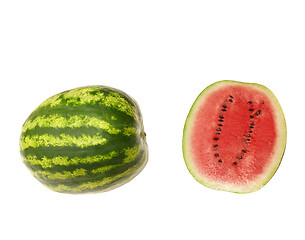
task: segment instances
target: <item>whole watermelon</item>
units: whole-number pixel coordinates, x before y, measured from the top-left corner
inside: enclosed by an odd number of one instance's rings
[[[116,89],[104,86],[85,86],[60,93],[43,102],[37,109],[32,112],[23,125],[20,140],[20,150],[23,161],[34,177],[47,187],[57,192],[70,193],[90,193],[108,191],[124,184],[131,180],[145,167],[148,157],[148,151],[141,113],[136,101],[125,93]]]

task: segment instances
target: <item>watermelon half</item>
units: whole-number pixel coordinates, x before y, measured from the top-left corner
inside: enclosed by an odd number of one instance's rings
[[[200,93],[193,105],[187,117],[184,128],[183,139],[183,155],[188,169],[195,179],[202,184],[213,189],[239,193],[247,193],[255,191],[263,187],[274,175],[280,164],[285,150],[287,133],[284,115],[281,107],[275,95],[267,88],[258,84],[224,80],[215,83],[209,86]]]

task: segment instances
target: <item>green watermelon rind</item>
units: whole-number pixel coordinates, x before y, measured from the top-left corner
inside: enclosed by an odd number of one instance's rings
[[[230,192],[237,193],[249,193],[254,192],[260,189],[266,185],[271,179],[274,175],[278,169],[281,163],[285,150],[286,146],[287,134],[287,128],[285,119],[283,111],[279,102],[276,97],[271,90],[264,86],[260,84],[243,82],[232,80],[223,80],[214,83],[205,88],[198,96],[194,102],[187,116],[184,127],[183,132],[182,148],[183,152],[184,160],[188,170],[195,180],[207,187],[213,189]],[[277,129],[281,135],[278,139],[277,143],[277,147],[275,149],[276,154],[274,158],[273,164],[262,174],[259,180],[254,182],[250,186],[243,188],[237,187],[233,185],[224,187],[224,186],[220,184],[216,184],[206,179],[197,172],[196,168],[193,164],[191,155],[188,151],[188,137],[190,133],[193,117],[202,101],[210,92],[223,86],[228,84],[236,84],[253,87],[262,91],[268,95],[272,103],[275,110],[276,115]]]
[[[57,192],[78,194],[83,193],[96,193],[108,191],[123,185],[130,181],[140,173],[146,165],[148,160],[148,147],[146,141],[146,135],[144,131],[142,115],[138,103],[125,92],[111,87],[99,85],[92,85],[64,91],[49,98],[42,103],[32,112],[23,125],[19,144],[23,162],[37,180],[50,189]]]

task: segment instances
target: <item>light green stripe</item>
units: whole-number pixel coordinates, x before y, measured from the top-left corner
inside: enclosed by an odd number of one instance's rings
[[[104,173],[114,168],[123,165],[121,164],[113,164],[115,165],[111,165],[98,168],[91,171],[93,174],[99,174]]]
[[[125,164],[130,162],[134,160],[140,152],[140,147],[136,145],[137,146],[135,146],[131,148],[126,148],[124,151],[125,159],[124,157],[123,163]]]
[[[133,117],[137,116],[136,115],[136,111],[135,107],[120,94],[116,92],[111,92],[105,95],[101,90],[101,88],[93,87],[86,88],[81,88],[73,89],[64,93],[56,95],[50,98],[43,102],[41,106],[45,106],[54,107],[59,106],[66,102],[66,105],[70,105],[74,106],[91,104],[89,105],[99,104],[117,109]],[[92,95],[91,92],[96,92]]]
[[[69,135],[63,134],[58,135],[60,136],[55,136],[47,134],[42,135],[24,136],[21,141],[20,146],[22,150],[29,148],[35,148],[43,146],[43,147],[58,146],[62,147],[63,146],[76,146],[81,148],[96,145],[102,145],[106,144],[107,140],[107,139],[99,135],[92,136],[88,136],[84,134],[80,137],[77,138]]]
[[[117,134],[121,132],[125,135],[129,136],[137,133],[137,129],[133,127],[123,128],[122,130],[114,127],[109,123],[105,121],[99,119],[95,117],[91,117],[84,115],[79,115],[71,116],[67,118],[62,116],[58,114],[52,114],[54,115],[44,116],[46,115],[39,116],[33,119],[28,121],[24,124],[22,128],[22,132],[26,132],[27,130],[31,130],[38,126],[38,127],[55,128],[63,128],[70,127],[68,128],[89,127],[93,127],[105,130],[107,132],[110,134]]]
[[[138,131],[136,128],[132,127],[125,127],[127,128],[123,128],[122,133],[123,131],[123,134],[127,136],[135,135],[139,132]]]
[[[40,178],[42,177],[46,179],[53,180],[65,180],[74,178],[87,175],[87,170],[82,168],[81,169],[77,169],[71,172],[72,171],[65,171],[61,172],[51,173],[47,171],[37,171],[33,172],[33,175],[36,177]]]
[[[113,151],[109,153],[104,155],[100,155],[92,156],[81,158],[79,157],[69,158],[65,156],[60,156],[52,158],[43,157],[42,159],[39,159],[35,156],[27,156],[23,161],[27,162],[32,165],[36,165],[40,166],[45,169],[54,167],[55,166],[68,166],[82,164],[90,164],[99,162],[105,160],[107,160],[119,155],[119,153],[115,151]]]

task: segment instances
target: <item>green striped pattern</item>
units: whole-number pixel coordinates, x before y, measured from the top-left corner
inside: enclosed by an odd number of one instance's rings
[[[134,178],[146,165],[148,153],[140,110],[136,102],[126,94],[118,90],[102,86],[89,86],[68,91],[56,95],[43,102],[28,118],[22,127],[22,131],[20,139],[20,149],[23,161],[35,178],[47,187],[57,192],[74,193],[103,192],[118,187]]]

